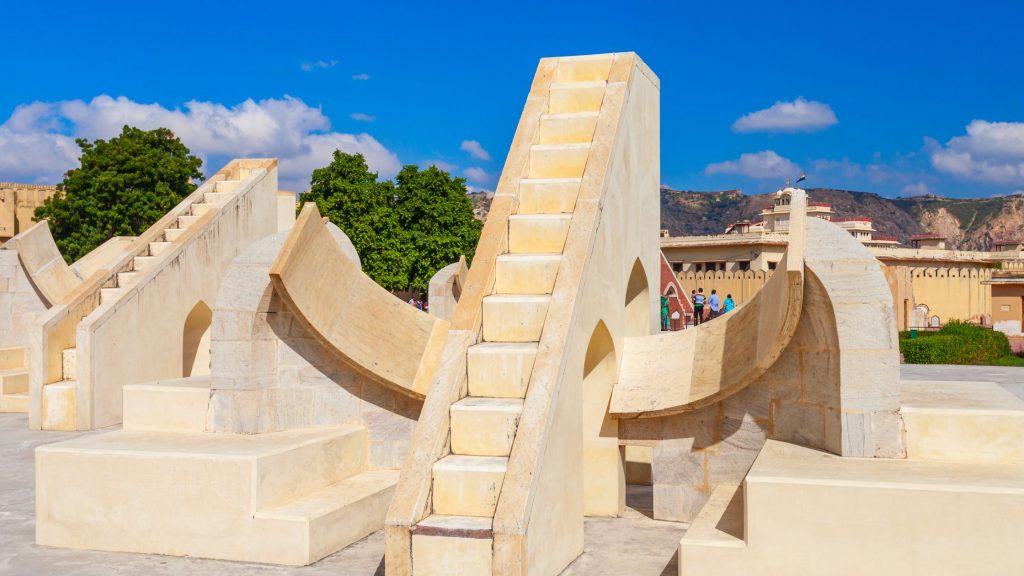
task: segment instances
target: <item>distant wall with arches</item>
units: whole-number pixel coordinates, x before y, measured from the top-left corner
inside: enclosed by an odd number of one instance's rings
[[[735,303],[739,305],[747,301],[762,288],[773,273],[761,271],[738,271],[734,272],[718,271],[709,271],[707,272],[686,272],[678,275],[684,294],[688,299],[692,290],[703,289],[705,294],[710,294],[711,290],[716,290],[722,299],[730,293]]]
[[[926,266],[882,261],[881,265],[893,297],[898,329],[921,328],[932,325],[937,316],[940,326],[953,319],[982,323],[990,320],[992,313],[992,291],[990,286],[982,283],[992,279],[992,270],[986,262]],[[706,295],[714,288],[722,297],[730,293],[738,306],[748,300],[762,288],[773,273],[772,271],[710,271],[706,272],[685,272],[676,274],[687,298],[692,290],[703,288]],[[921,317],[921,305],[928,309],[924,324],[918,321]]]

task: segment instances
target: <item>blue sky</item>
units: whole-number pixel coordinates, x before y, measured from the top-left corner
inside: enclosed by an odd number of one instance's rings
[[[1024,43],[1019,38],[1024,2],[530,2],[499,3],[421,2],[305,2],[179,3],[80,2],[12,3],[4,7],[5,35],[0,61],[0,180],[54,182],[78,157],[71,137],[110,137],[126,122],[144,126],[169,125],[214,170],[231,156],[280,156],[283,186],[302,189],[312,168],[325,164],[333,147],[364,152],[383,177],[393,175],[400,165],[435,163],[467,178],[475,188],[494,188],[538,60],[542,57],[633,50],[661,77],[662,182],[675,188],[707,190],[739,187],[750,193],[774,190],[788,176],[807,171],[809,185],[875,191],[890,196],[931,192],[951,196],[987,196],[1024,191]]]

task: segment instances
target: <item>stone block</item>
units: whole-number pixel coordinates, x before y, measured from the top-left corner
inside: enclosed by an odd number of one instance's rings
[[[825,426],[823,409],[816,406],[785,402],[779,402],[774,406],[773,421],[773,438],[779,440],[807,447],[818,448],[825,447]]]

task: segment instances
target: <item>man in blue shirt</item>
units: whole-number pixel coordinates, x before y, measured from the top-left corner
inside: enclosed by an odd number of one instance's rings
[[[720,300],[717,294],[716,290],[713,289],[709,298],[708,299],[708,305],[710,309],[709,319],[713,319],[720,315],[721,311],[721,305]]]

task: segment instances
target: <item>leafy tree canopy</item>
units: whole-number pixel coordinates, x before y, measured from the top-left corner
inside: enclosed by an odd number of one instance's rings
[[[472,202],[468,197],[465,181],[435,167],[422,170],[412,165],[405,166],[394,181],[378,181],[377,174],[370,171],[362,155],[335,151],[331,164],[313,172],[310,190],[300,195],[300,203],[315,202],[321,214],[327,217],[347,234],[360,256],[364,272],[387,290],[426,293],[430,278],[441,268],[458,260],[460,254],[472,258],[483,225],[474,218]]]
[[[81,149],[80,167],[67,172],[55,195],[45,201],[35,212],[36,220],[47,219],[56,242],[66,260],[72,263],[113,236],[138,236],[197,188],[192,179],[203,179],[200,170],[202,160],[190,154],[188,149],[170,130],[163,128],[147,131],[125,125],[120,135],[107,141],[97,140],[91,143],[84,139],[75,140]]]

